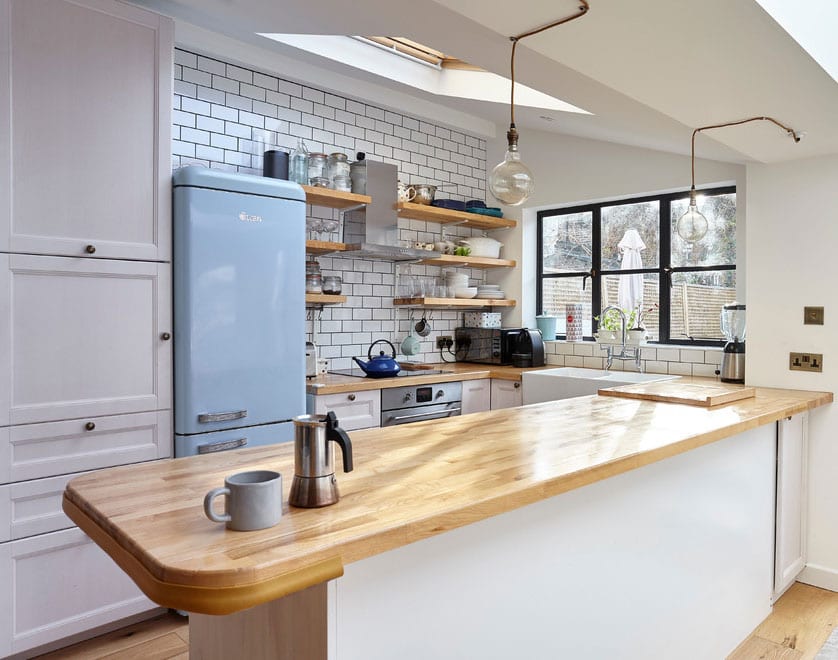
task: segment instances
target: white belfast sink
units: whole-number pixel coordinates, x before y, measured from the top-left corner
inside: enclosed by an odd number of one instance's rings
[[[561,367],[559,368],[527,372],[522,374],[523,394],[523,403],[528,404],[596,394],[599,389],[637,383],[673,380],[680,376],[660,374],[650,374],[633,372],[613,371],[571,367]]]

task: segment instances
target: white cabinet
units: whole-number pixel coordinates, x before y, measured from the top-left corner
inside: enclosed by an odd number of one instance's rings
[[[381,395],[380,390],[371,390],[325,395],[319,395],[313,396],[313,414],[324,414],[330,411],[334,411],[341,427],[345,430],[355,430],[364,428],[379,427],[381,418]]]
[[[0,0],[0,252],[11,252],[151,260],[170,260],[171,191],[170,162],[173,33],[171,20],[129,5],[103,0]]]
[[[0,375],[0,424],[24,424],[81,417],[154,410],[171,407],[171,341],[170,274],[170,264],[111,260],[0,254],[0,310],[7,312],[0,317],[0,362],[11,366]]]
[[[777,485],[776,502],[774,599],[778,598],[794,581],[797,576],[804,568],[806,560],[807,451],[808,413],[803,413],[778,422],[777,447]]]
[[[514,407],[523,405],[523,398],[521,385],[521,381],[515,381],[492,379],[491,384],[491,410]]]
[[[154,608],[154,604],[140,593],[128,576],[96,545],[80,530],[74,528],[10,542],[0,545],[0,631],[0,657],[22,651],[122,618]]]
[[[490,379],[480,379],[476,380],[464,380],[462,383],[462,415],[478,412],[486,411],[491,409],[491,383]]]

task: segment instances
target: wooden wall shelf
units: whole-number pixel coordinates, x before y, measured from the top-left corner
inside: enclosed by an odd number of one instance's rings
[[[426,265],[468,267],[479,268],[497,268],[501,267],[514,268],[517,264],[515,260],[498,259],[485,257],[459,256],[449,255],[441,255],[440,257],[423,260],[421,263]]]
[[[328,188],[307,186],[301,186],[306,194],[306,203],[314,205],[340,209],[346,209],[363,206],[371,203],[372,199],[370,196],[334,190]]]
[[[496,307],[512,307],[516,305],[516,301],[507,299],[493,300],[479,299],[473,298],[469,299],[459,298],[439,298],[422,297],[418,298],[397,298],[393,301],[395,306],[438,307],[474,308],[473,309]]]
[[[438,207],[407,202],[403,202],[396,205],[397,210],[402,217],[428,221],[443,224],[456,224],[472,228],[488,230],[495,229],[512,228],[517,226],[517,222],[511,219],[480,215],[473,213],[450,210]]]
[[[344,295],[321,294],[311,293],[307,293],[305,297],[306,303],[308,305],[314,305],[337,304],[345,303],[348,298]]]
[[[327,241],[311,240],[306,240],[306,254],[317,255],[321,255],[345,251],[347,244]]]

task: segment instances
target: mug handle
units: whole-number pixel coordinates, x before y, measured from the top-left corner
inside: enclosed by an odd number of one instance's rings
[[[213,500],[220,495],[224,495],[229,498],[230,493],[230,489],[226,487],[218,487],[208,492],[204,499],[204,512],[209,519],[214,522],[228,522],[232,520],[231,516],[226,511],[226,506],[225,509],[225,514],[221,515],[216,514],[213,510],[212,507]]]
[[[411,201],[415,198],[416,194],[416,190],[413,186],[409,186],[406,190],[406,194],[407,196],[406,201],[410,202]]]

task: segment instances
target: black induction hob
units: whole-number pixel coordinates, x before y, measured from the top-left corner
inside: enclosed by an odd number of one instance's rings
[[[438,374],[449,373],[442,370],[401,370],[395,376],[379,377],[384,379],[389,378],[393,378],[413,376],[436,375]],[[338,375],[341,375],[362,378],[376,378],[369,376],[359,368],[349,368],[351,369],[337,370],[331,370],[327,373]]]

